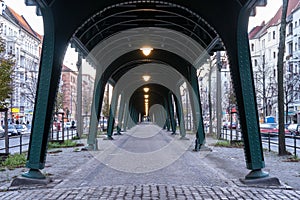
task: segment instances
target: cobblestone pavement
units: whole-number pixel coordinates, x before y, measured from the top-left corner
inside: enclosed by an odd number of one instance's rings
[[[89,187],[54,189],[44,189],[22,190],[3,192],[0,193],[0,199],[6,200],[17,199],[33,199],[31,200],[42,199],[52,200],[61,199],[101,199],[105,200],[110,199],[146,199],[161,199],[159,200],[168,199],[177,199],[181,200],[186,199],[193,199],[200,200],[198,199],[213,200],[220,199],[224,200],[229,199],[257,199],[261,200],[266,199],[287,199],[291,200],[293,199],[298,200],[300,197],[300,191],[291,190],[273,189],[242,188],[236,187],[217,187],[195,186],[185,186],[163,185],[134,185],[126,186],[122,185],[122,186]]]
[[[215,140],[207,137],[207,148],[197,152],[192,152],[194,136],[188,134],[189,140],[181,140],[179,135],[172,136],[170,132],[160,131],[155,134],[148,134],[156,127],[147,127],[146,131],[139,129],[134,129],[122,135],[114,136],[115,140],[111,141],[98,138],[99,151],[78,151],[82,147],[48,150],[46,166],[43,172],[53,181],[46,186],[9,187],[11,180],[27,169],[6,170],[0,173],[0,199],[110,199],[300,199],[300,162],[285,162],[288,157],[279,157],[273,152],[265,152],[266,167],[264,170],[279,178],[282,184],[281,186],[245,186],[238,180],[243,177],[250,171],[245,168],[243,149],[235,148],[214,147]],[[83,139],[80,143],[87,143]]]

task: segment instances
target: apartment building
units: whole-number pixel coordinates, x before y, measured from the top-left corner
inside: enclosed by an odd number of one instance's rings
[[[42,36],[32,29],[24,17],[15,12],[14,10],[2,3],[2,7],[0,15],[0,27],[1,31],[0,36],[6,41],[6,54],[11,56],[15,59],[15,63],[13,75],[13,83],[12,81],[13,91],[10,101],[10,120],[15,121],[24,122],[31,121],[33,112],[38,74],[38,69],[40,58]]]
[[[282,8],[281,6],[272,19],[267,22],[262,22],[262,24],[253,28],[249,33],[249,39],[251,56],[253,69],[253,73],[256,90],[258,108],[261,120],[262,123],[265,117],[270,116],[275,116],[276,119],[278,114],[277,111],[277,65],[280,29],[282,12]],[[284,69],[284,83],[286,111],[286,115],[287,123],[297,122],[297,116],[300,111],[300,90],[299,86],[300,84],[299,73],[300,68],[299,64],[300,58],[299,50],[300,32],[300,9],[299,11],[300,4],[299,0],[290,0],[287,12],[286,41],[285,44]]]

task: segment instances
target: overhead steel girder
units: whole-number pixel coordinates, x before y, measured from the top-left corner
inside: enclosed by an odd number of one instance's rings
[[[248,19],[251,12],[257,3],[264,2],[253,0],[225,0],[220,2],[219,0],[211,0],[204,3],[202,1],[194,0],[187,1],[175,0],[171,2],[153,1],[130,1],[126,2],[119,0],[100,1],[92,0],[87,0],[83,3],[78,0],[68,0],[64,1],[56,0],[37,0],[33,3],[33,1],[27,0],[27,4],[31,3],[37,5],[43,16],[44,20],[45,33],[37,94],[33,126],[30,143],[27,166],[31,170],[25,175],[28,177],[38,178],[43,177],[38,170],[43,168],[45,163],[45,154],[47,145],[48,131],[49,130],[55,96],[57,89],[60,72],[60,67],[62,63],[62,56],[66,50],[67,43],[73,35],[76,39],[76,34],[80,28],[93,21],[93,16],[102,11],[110,10],[112,8],[118,8],[111,15],[117,14],[120,10],[126,10],[126,6],[130,4],[137,6],[150,7],[156,4],[163,4],[170,9],[176,10],[178,20],[182,21],[182,18],[178,17],[182,14],[180,10],[188,10],[192,17],[203,21],[210,29],[212,37],[214,32],[221,38],[223,43],[226,48],[231,67],[231,72],[234,88],[236,93],[241,124],[243,132],[245,147],[245,153],[247,168],[253,170],[246,178],[259,178],[267,175],[260,170],[264,167],[264,161],[260,136],[254,89],[247,30]],[[186,30],[192,30],[188,19],[181,30],[177,28],[181,26],[165,19],[164,26],[170,29],[177,30],[185,34],[194,33]],[[154,26],[157,19],[153,18],[151,23],[147,25],[135,19],[136,27],[143,26]],[[112,29],[106,33],[107,37],[124,29],[121,23],[116,29]],[[83,46],[80,50],[87,52],[91,46]],[[95,45],[102,40],[98,39],[93,41]],[[213,40],[206,40],[207,47]],[[97,98],[101,99],[101,93]],[[101,29],[102,23],[101,26],[95,27]],[[201,37],[201,32],[197,35]],[[111,23],[115,23],[112,19]]]

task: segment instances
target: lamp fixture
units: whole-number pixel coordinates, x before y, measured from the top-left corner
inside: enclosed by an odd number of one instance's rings
[[[139,49],[143,52],[143,54],[146,56],[150,55],[150,54],[153,49],[154,48],[148,47],[143,47]]]
[[[148,87],[146,87],[144,88],[143,89],[146,94],[150,89]]]
[[[143,75],[142,77],[144,80],[146,82],[150,80],[151,76],[147,75]]]
[[[144,95],[144,98],[147,99],[149,98],[149,95]]]

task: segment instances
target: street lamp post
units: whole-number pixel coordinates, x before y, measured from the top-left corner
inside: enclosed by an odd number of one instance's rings
[[[59,112],[57,113],[62,115],[62,139],[64,142],[64,113],[63,109],[59,109],[58,111]]]

